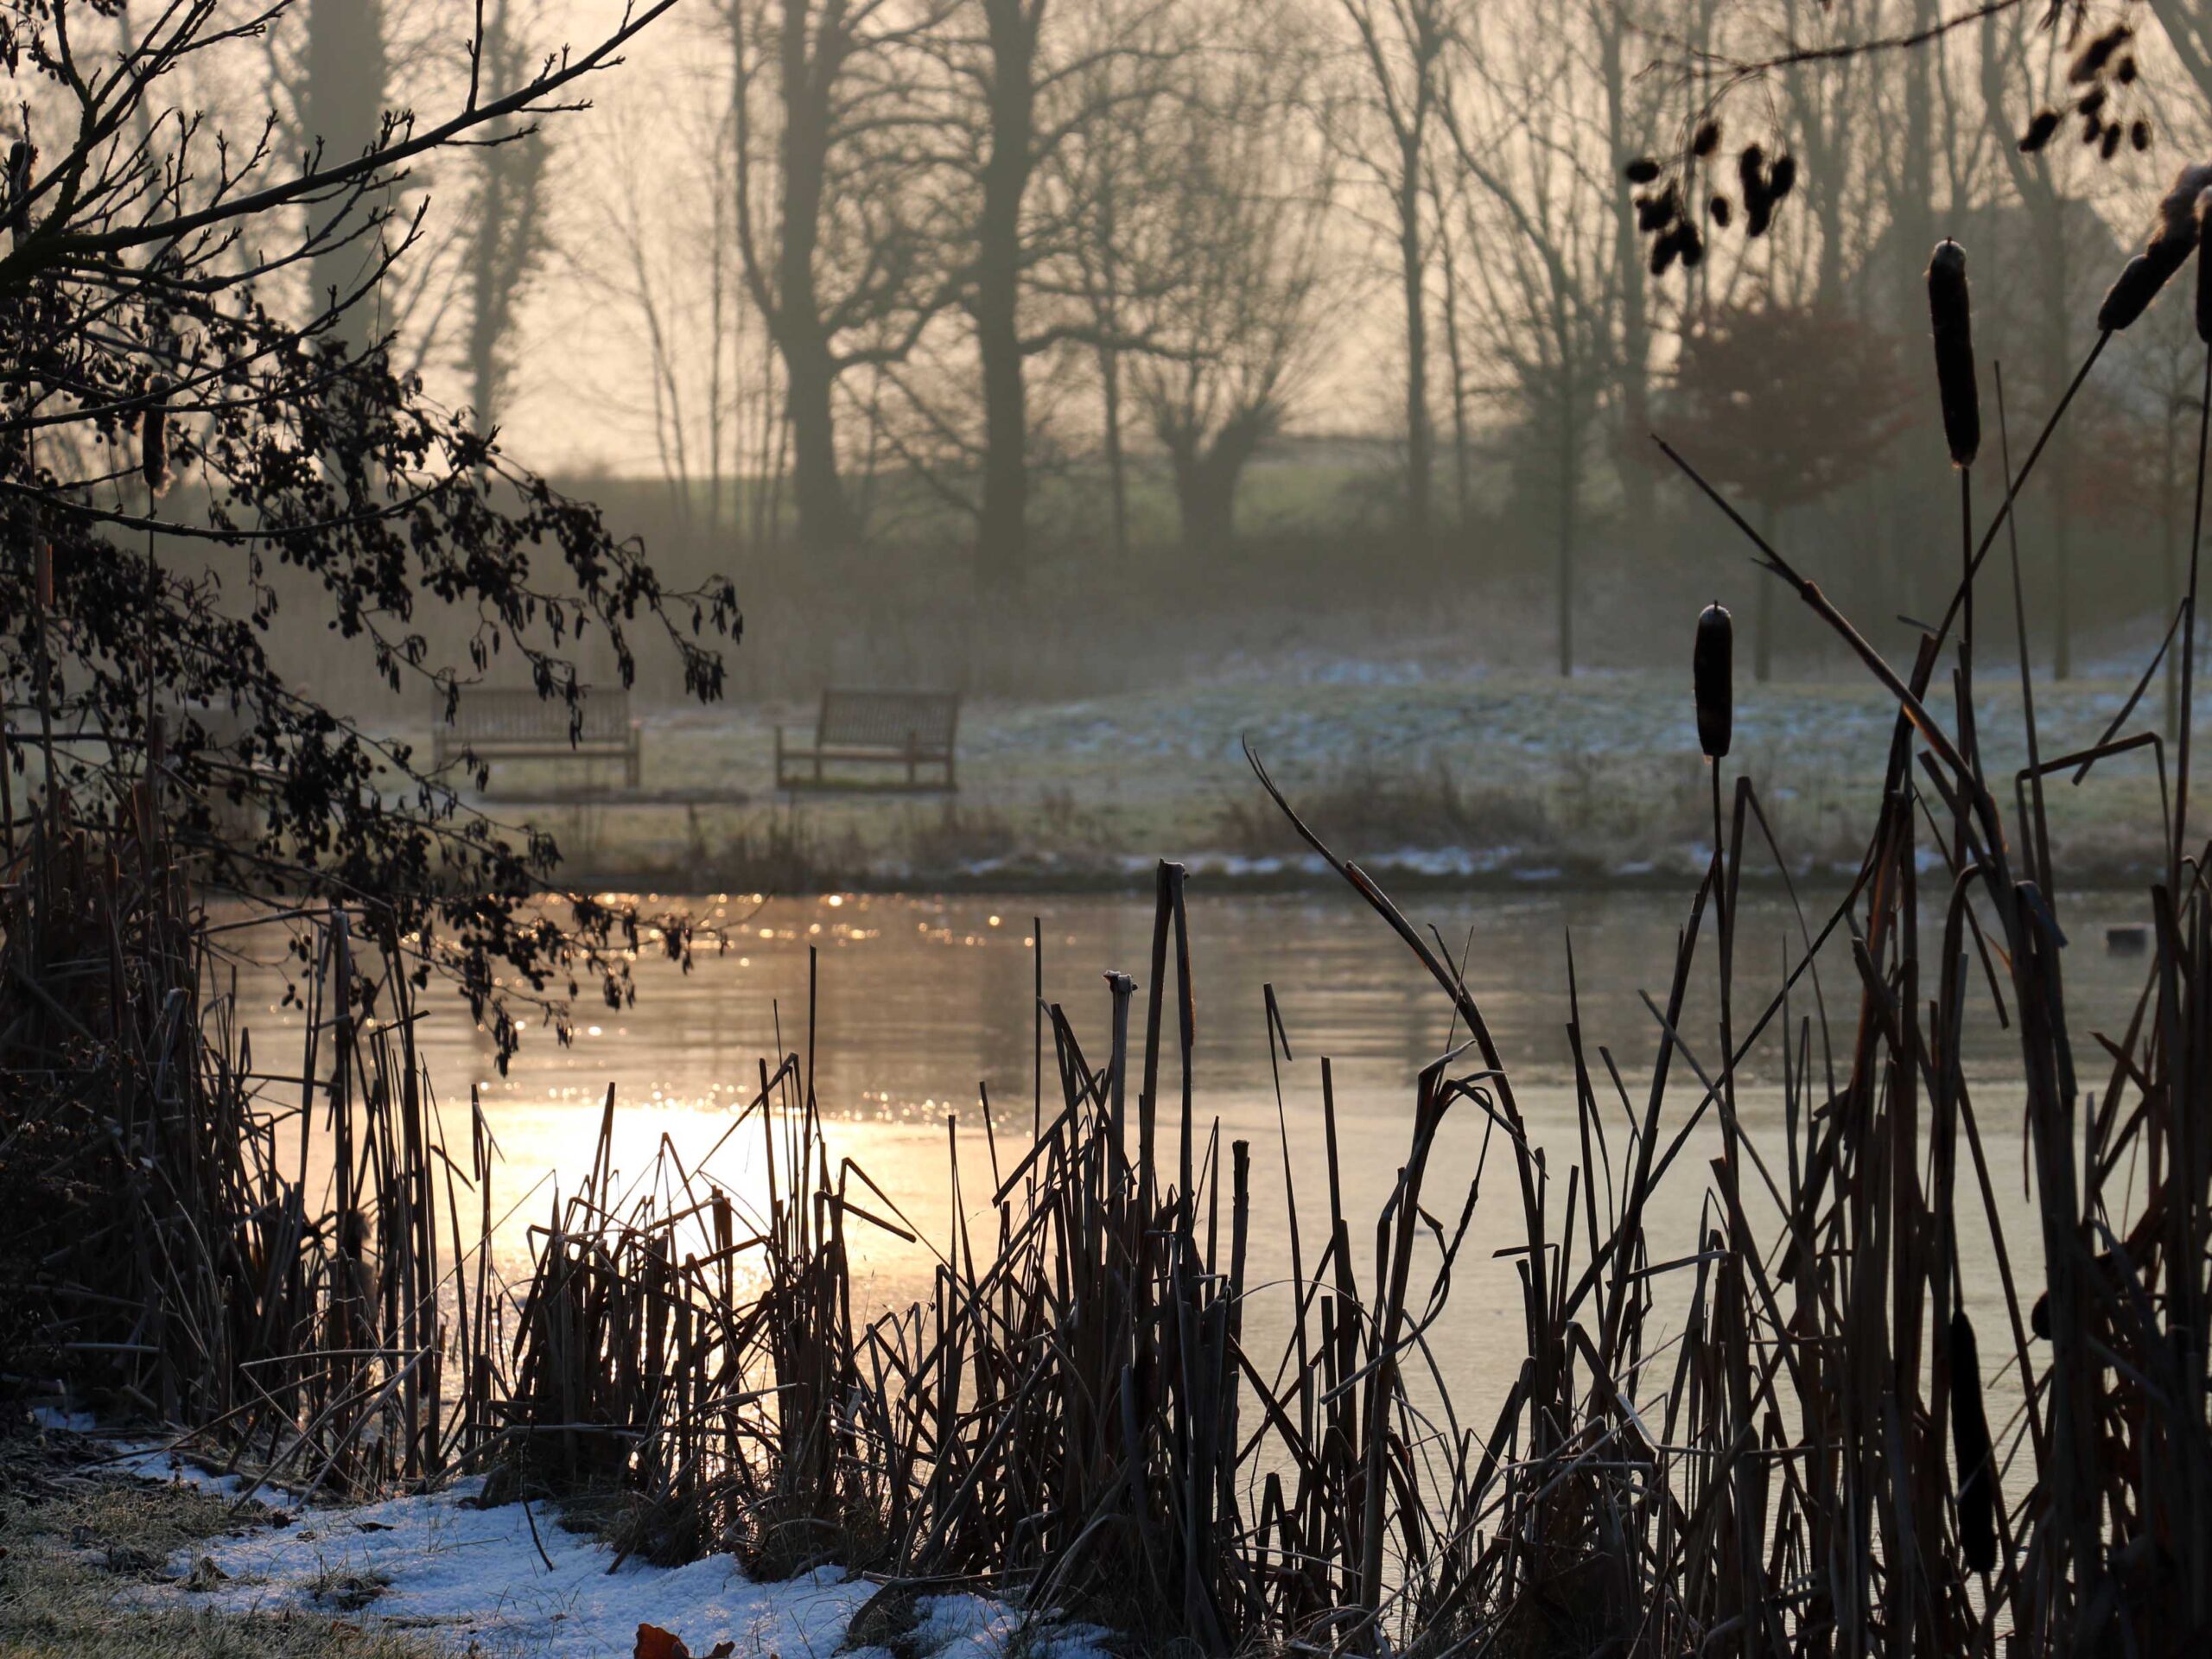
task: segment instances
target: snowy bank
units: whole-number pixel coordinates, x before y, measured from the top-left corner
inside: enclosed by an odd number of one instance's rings
[[[753,1583],[725,1555],[671,1569],[626,1561],[618,1570],[606,1545],[563,1529],[543,1506],[478,1507],[481,1480],[464,1480],[442,1491],[341,1509],[277,1507],[277,1523],[238,1538],[205,1541],[168,1564],[175,1581],[144,1588],[147,1598],[189,1597],[195,1605],[242,1615],[306,1613],[408,1632],[460,1652],[503,1659],[504,1656],[631,1656],[645,1624],[671,1632],[701,1659],[728,1642],[732,1659],[824,1659],[845,1650],[866,1659],[893,1659],[887,1649],[847,1647],[850,1624],[879,1586],[831,1567],[774,1584]],[[1018,1647],[1026,1659],[1104,1659],[1101,1630],[1025,1617],[1006,1603],[969,1592],[920,1597],[912,1629],[899,1637],[897,1659],[1003,1659]],[[157,1451],[140,1451],[115,1463],[118,1471],[235,1493],[243,1483],[207,1474]],[[276,1507],[291,1500],[265,1489],[256,1496]]]

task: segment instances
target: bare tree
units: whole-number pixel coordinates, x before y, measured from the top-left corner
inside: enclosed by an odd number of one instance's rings
[[[1606,392],[1615,381],[1607,320],[1613,305],[1617,235],[1605,204],[1618,193],[1607,137],[1608,109],[1603,81],[1579,72],[1586,40],[1533,8],[1506,26],[1482,31],[1469,42],[1465,113],[1454,110],[1447,127],[1465,180],[1465,241],[1483,256],[1469,262],[1468,289],[1486,353],[1503,371],[1503,391],[1519,422],[1526,468],[1550,496],[1554,520],[1558,668],[1563,677],[1573,672],[1576,572],[1592,438]]]
[[[1347,103],[1358,115],[1338,124],[1343,151],[1364,170],[1387,205],[1402,304],[1405,372],[1403,435],[1406,448],[1406,523],[1413,541],[1425,548],[1432,538],[1433,438],[1428,389],[1429,227],[1425,215],[1426,187],[1444,112],[1446,54],[1459,34],[1458,0],[1338,0],[1356,36],[1357,100]]]
[[[1028,365],[1071,345],[1096,350],[1122,337],[1103,328],[1072,260],[1096,201],[1084,192],[1039,187],[1082,178],[1082,168],[1061,168],[1063,156],[1101,138],[1122,111],[1152,104],[1183,42],[1162,34],[1173,0],[963,0],[938,42],[956,94],[950,150],[967,173],[969,209],[960,302],[970,323],[980,410],[981,438],[954,440],[974,453],[978,465],[976,578],[979,592],[998,599],[1019,594],[1028,575],[1033,417]],[[961,422],[942,407],[926,416],[944,435],[959,431]]]
[[[1318,130],[1289,95],[1306,77],[1306,61],[1293,42],[1278,35],[1272,53],[1230,60],[1209,77],[1205,93],[1179,105],[1183,137],[1167,155],[1175,173],[1181,232],[1162,244],[1179,266],[1181,279],[1166,286],[1151,348],[1135,372],[1148,423],[1170,461],[1184,547],[1195,554],[1224,547],[1233,538],[1237,483],[1261,444],[1278,429],[1302,377],[1313,366],[1316,331],[1328,302],[1327,236],[1334,191]]]
[[[836,404],[840,380],[850,371],[900,362],[951,291],[940,257],[947,242],[933,178],[938,163],[923,137],[939,119],[918,86],[922,60],[907,50],[939,21],[935,7],[898,0],[726,0],[720,17],[731,64],[735,232],[746,284],[782,360],[798,537],[810,554],[845,549],[861,528],[842,482]]]
[[[521,305],[552,249],[546,197],[550,142],[537,124],[507,123],[489,132],[474,152],[475,169],[466,252],[468,309],[463,360],[472,408],[480,429],[491,430],[505,410],[514,378],[513,345]],[[529,67],[532,53],[525,31],[543,19],[545,0],[491,0],[481,10],[482,33],[472,44],[471,79],[486,85],[512,85]]]
[[[266,649],[278,603],[265,574],[277,562],[295,566],[324,605],[333,647],[360,654],[394,690],[413,681],[453,702],[504,648],[580,721],[582,687],[568,647],[588,627],[628,683],[639,628],[663,637],[693,696],[718,696],[725,669],[709,640],[736,630],[734,593],[719,578],[685,591],[664,584],[639,549],[422,397],[417,383],[340,325],[412,248],[415,221],[389,206],[406,169],[503,123],[565,110],[674,0],[638,6],[585,48],[557,55],[515,84],[476,84],[420,116],[385,115],[358,148],[283,151],[274,123],[236,137],[168,99],[210,54],[225,65],[252,35],[217,0],[178,0],[125,45],[100,10],[49,6],[0,24],[11,90],[0,316],[13,386],[0,409],[0,495],[14,528],[0,571],[0,674],[30,696],[42,729],[103,733],[92,758],[44,750],[45,803],[23,817],[0,788],[0,834],[63,820],[70,804],[134,798],[162,813],[195,883],[283,904],[367,906],[433,971],[452,975],[505,1056],[516,1040],[509,1004],[553,1000],[552,985],[588,971],[619,1001],[640,925],[635,910],[575,896],[565,924],[542,904],[559,853],[543,835],[520,845],[413,756],[287,680]],[[295,273],[344,248],[374,254],[323,302],[298,302]],[[429,645],[423,618],[435,609],[454,615],[467,644],[448,661]],[[188,575],[163,564],[163,545],[204,549]],[[250,804],[248,829],[216,825],[214,804]],[[15,776],[23,747],[0,734],[0,780]],[[254,20],[278,25],[293,9],[278,0]]]
[[[305,38],[301,54],[298,119],[307,142],[326,159],[339,162],[359,157],[382,138],[387,63],[383,0],[308,0],[301,16]],[[310,231],[315,248],[310,267],[314,296],[321,302],[353,290],[364,270],[375,262],[375,245],[342,233],[330,207],[309,206]],[[365,341],[376,320],[372,308],[358,308],[345,313],[339,321],[357,345]]]

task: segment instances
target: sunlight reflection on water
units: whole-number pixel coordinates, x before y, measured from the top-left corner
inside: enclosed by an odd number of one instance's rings
[[[772,901],[688,976],[655,957],[639,961],[634,1007],[579,1009],[573,1046],[533,1028],[505,1077],[459,1004],[432,991],[417,1035],[453,1145],[465,1145],[467,1092],[479,1088],[502,1158],[494,1179],[498,1260],[510,1274],[527,1263],[528,1235],[588,1166],[612,1083],[615,1168],[640,1179],[664,1145],[693,1170],[701,1160],[745,1202],[766,1191],[759,1130],[728,1132],[783,1053],[808,1056],[833,1155],[855,1159],[892,1198],[925,1243],[915,1248],[861,1225],[852,1235],[857,1313],[926,1294],[933,1251],[949,1250],[957,1224],[947,1152],[950,1116],[970,1225],[988,1220],[992,1169],[1009,1170],[1029,1144],[1035,1112],[1033,917],[1042,922],[1046,996],[1064,1005],[1094,1066],[1105,1060],[1108,968],[1143,975],[1150,964],[1148,898],[834,897]],[[1274,986],[1294,1057],[1281,1068],[1290,1167],[1308,1270],[1325,1240],[1326,1181],[1318,1059],[1332,1058],[1345,1210],[1363,1278],[1371,1268],[1373,1226],[1409,1147],[1414,1076],[1452,1038],[1450,1007],[1382,924],[1350,899],[1318,896],[1192,897],[1190,915],[1198,1012],[1195,1138],[1252,1143],[1252,1283],[1287,1281],[1292,1267],[1282,1153],[1262,989]],[[1510,1071],[1532,1137],[1562,1179],[1580,1141],[1566,1028],[1568,936],[1613,1188],[1627,1170],[1630,1113],[1644,1114],[1658,1029],[1638,990],[1662,1002],[1687,895],[1551,893],[1415,899],[1407,912],[1466,953],[1466,975]],[[1503,1141],[1477,1109],[1462,1104],[1439,1138],[1423,1205],[1449,1229],[1479,1172],[1481,1197],[1433,1348],[1464,1408],[1481,1417],[1511,1382],[1522,1354],[1519,1267],[1494,1253],[1524,1242],[1517,1185]],[[2104,925],[2142,913],[2132,894],[2066,899],[2068,988],[2077,1034],[2125,1028],[2145,963],[2105,953]],[[1967,1062],[2000,1203],[2022,1193],[2017,1065],[1979,980]],[[1709,1121],[1690,1141],[1649,1218],[1653,1262],[1694,1251],[1719,1139]],[[1738,925],[1738,1030],[1799,947],[1786,899],[1746,897]],[[1993,1260],[1972,1175],[1961,1160],[1961,1262],[1991,1366],[2005,1352]],[[1785,1167],[1779,1044],[1767,1040],[1744,1072],[1739,1111],[1778,1181]],[[301,1014],[280,1007],[281,976],[264,969],[241,974],[240,1001],[261,1054],[286,1052]],[[1857,981],[1846,950],[1831,944],[1820,963],[1839,1077],[1847,1070]],[[1709,950],[1679,1028],[1708,1076],[1719,1050]],[[1675,1064],[1660,1124],[1670,1137],[1701,1096],[1693,1069]],[[1160,1145],[1172,1164],[1180,1087],[1172,1052],[1162,1063]],[[1776,1209],[1748,1173],[1751,1223],[1770,1237]],[[1287,1301],[1260,1293],[1247,1324],[1263,1332]],[[2012,1239],[2015,1274],[2037,1274],[2034,1239]],[[819,950],[818,995],[809,1030],[809,949]],[[1601,1048],[1620,1069],[1626,1105],[1602,1068]],[[1809,985],[1790,1004],[1793,1022],[1814,1013]],[[1566,1181],[1548,1191],[1554,1239]],[[987,1133],[978,1084],[992,1103]]]

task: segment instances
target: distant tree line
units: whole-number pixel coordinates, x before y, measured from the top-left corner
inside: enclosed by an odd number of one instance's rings
[[[1956,14],[1927,0],[696,0],[674,22],[681,57],[549,157],[542,132],[472,152],[471,208],[393,301],[409,349],[457,368],[485,421],[512,394],[521,296],[549,270],[572,276],[636,345],[608,413],[650,437],[672,493],[709,533],[828,563],[898,538],[919,499],[963,529],[978,598],[1012,603],[1039,565],[1039,481],[1077,471],[1097,483],[1104,547],[1128,556],[1135,470],[1165,479],[1185,551],[1200,557],[1236,537],[1239,483],[1287,423],[1395,434],[1396,534],[1481,572],[1497,501],[1548,546],[1562,671],[1573,667],[1579,574],[1595,525],[1647,523],[1657,484],[1647,435],[1670,422],[1716,422],[1748,341],[1796,341],[1807,385],[1850,429],[1829,458],[1785,457],[1746,490],[1780,519],[1872,474],[1888,436],[1929,415],[1921,376],[1874,372],[1925,332],[1916,284],[1930,246],[1947,233],[1967,242],[2015,400],[2039,410],[2075,362],[2113,253],[2162,178],[2212,131],[2212,18],[2177,0],[1995,5]],[[2105,412],[2126,444],[2056,454],[2039,551],[2062,600],[2077,578],[2083,512],[2117,491],[2172,531],[2187,389]],[[301,16],[318,42],[278,54],[302,123],[373,120],[357,80],[325,92],[319,64],[399,64],[441,32],[419,5],[316,0]],[[543,0],[493,0],[484,48],[526,59]],[[2051,658],[2071,670],[2071,607],[2052,607]],[[2076,73],[2087,44],[2109,38],[2097,75]]]

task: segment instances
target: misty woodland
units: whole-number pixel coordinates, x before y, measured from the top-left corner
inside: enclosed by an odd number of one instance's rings
[[[2212,822],[2194,742],[2212,385],[2212,10],[2161,0],[0,0],[0,1655],[634,1654],[639,1659],[1154,1659],[1154,1656],[2171,1656],[2212,1653]]]

